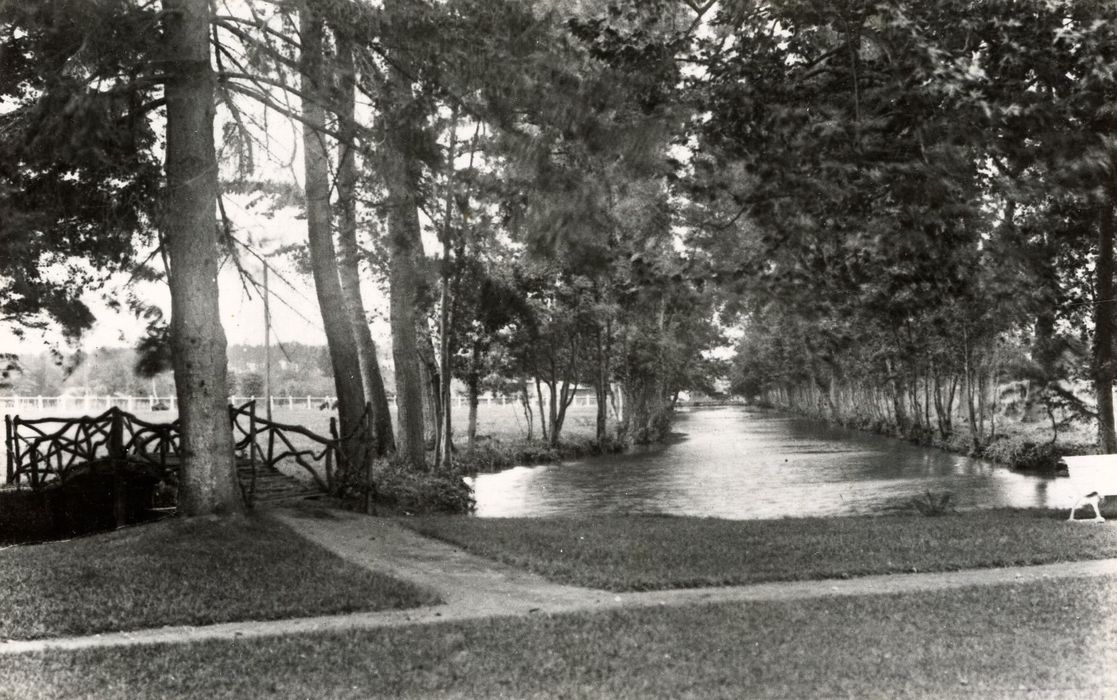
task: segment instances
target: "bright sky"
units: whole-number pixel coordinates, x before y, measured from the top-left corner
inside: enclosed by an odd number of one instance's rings
[[[299,273],[284,255],[270,258],[273,270],[269,277],[269,287],[271,291],[272,343],[297,342],[307,344],[326,344],[320,314],[311,277]],[[282,245],[305,242],[306,238],[306,223],[294,209],[283,209],[269,215],[252,206],[252,195],[226,195],[225,208],[235,226],[238,239],[252,245],[262,256]],[[262,296],[250,282],[242,282],[234,264],[226,262],[219,276],[222,320],[229,344],[262,344],[264,340],[264,312]],[[103,347],[133,346],[142,337],[144,325],[126,311],[119,313],[109,310],[98,293],[91,292],[83,297],[98,319],[96,326],[85,336],[81,345],[88,352]],[[363,287],[365,303],[370,313],[381,315],[373,323],[374,336],[382,345],[388,336],[386,295],[367,280]],[[17,341],[9,328],[0,327],[0,350],[21,353],[36,353],[46,348],[44,342],[59,342],[60,336],[56,332],[44,336],[29,334],[23,342]],[[137,296],[160,306],[168,319],[170,314],[169,292],[164,284],[138,283],[133,286]],[[262,262],[243,251],[240,264],[261,286],[263,282]],[[117,294],[123,298],[125,279],[116,280]]]

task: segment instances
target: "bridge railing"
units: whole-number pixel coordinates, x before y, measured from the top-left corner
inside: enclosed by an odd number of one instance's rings
[[[38,488],[53,480],[65,478],[76,467],[108,461],[118,464],[144,465],[165,473],[175,462],[179,452],[178,423],[151,423],[114,406],[95,417],[43,418],[26,419],[19,416],[5,416],[6,479],[9,484],[21,484],[25,479],[32,488]]]
[[[145,469],[161,479],[173,478],[181,459],[181,432],[178,420],[162,423],[146,421],[114,405],[97,416],[27,418],[5,415],[6,482],[18,486],[25,484],[35,489],[66,478],[76,470],[105,463],[115,471],[131,468]],[[238,464],[242,467],[242,488],[247,502],[252,503],[259,469],[275,468],[288,459],[308,472],[316,485],[325,492],[333,488],[336,470],[344,459],[337,433],[336,418],[330,420],[330,437],[322,436],[300,425],[285,424],[259,416],[255,402],[250,401],[239,406],[228,406]]]
[[[331,437],[324,437],[300,425],[286,424],[258,416],[255,400],[237,406],[229,406],[237,453],[247,460],[251,473],[251,485],[246,489],[250,492],[254,491],[257,470],[263,468],[276,468],[281,463],[289,459],[309,473],[318,488],[327,492],[332,491],[334,479],[334,468],[341,456],[336,430],[336,418],[330,418]],[[322,472],[316,467],[320,463],[324,466]]]

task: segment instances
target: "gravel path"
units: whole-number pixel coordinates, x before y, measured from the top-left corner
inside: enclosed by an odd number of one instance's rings
[[[401,626],[499,617],[543,615],[569,612],[712,603],[774,601],[833,596],[880,595],[1071,578],[1117,576],[1117,559],[934,573],[877,575],[848,579],[784,582],[646,592],[617,593],[551,583],[536,575],[472,555],[450,545],[426,538],[386,520],[327,508],[273,509],[274,516],[308,539],[354,563],[434,589],[445,602],[441,605],[405,610],[323,616],[271,621],[251,621],[192,627],[172,627],[79,637],[0,642],[0,655],[49,650],[267,637],[271,636]]]

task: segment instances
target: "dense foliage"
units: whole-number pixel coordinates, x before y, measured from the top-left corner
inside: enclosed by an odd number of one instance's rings
[[[1112,452],[1112,309],[1114,190],[1114,8],[1102,3],[943,3],[851,3],[781,2],[723,12],[716,25],[724,30],[702,48],[710,72],[693,81],[705,110],[695,171],[697,200],[709,223],[704,239],[749,316],[736,367],[737,390],[784,406],[914,436],[952,433],[959,403],[975,447],[993,438],[998,404],[1016,398],[1032,418],[1096,417],[1103,449]],[[1098,401],[1085,401],[1081,381],[1092,379]],[[1093,362],[1083,355],[1084,342],[1093,345]]]
[[[1093,417],[1102,449],[1117,451],[1111,391],[1117,372],[1114,239],[1117,235],[1117,9],[1108,3],[1049,0],[831,2],[792,0],[764,2],[451,0],[447,2],[308,0],[298,3],[245,2],[209,16],[222,173],[235,172],[235,190],[276,175],[265,159],[274,119],[301,130],[305,195],[285,198],[307,212],[308,246],[292,252],[313,273],[329,341],[329,355],[353,479],[390,451],[414,471],[453,468],[448,387],[458,378],[475,406],[482,390],[516,393],[532,433],[557,446],[569,403],[588,386],[598,397],[598,443],[655,441],[664,434],[680,391],[717,392],[726,369],[711,353],[731,326],[742,332],[732,374],[735,391],[758,400],[922,439],[954,440],[961,420],[974,449],[993,442],[1005,407],[1058,429],[1070,418]],[[4,110],[0,125],[0,214],[9,255],[0,262],[3,315],[26,327],[44,310],[74,330],[88,324],[73,285],[50,276],[51,262],[97,274],[135,266],[133,242],[157,216],[160,197],[161,33],[174,24],[146,3],[58,1],[0,14]],[[367,325],[360,275],[385,286],[391,309],[393,373],[387,388]],[[229,246],[237,231],[221,217],[221,240]],[[387,393],[395,393],[396,425],[388,423]],[[472,446],[475,412],[464,432]]]

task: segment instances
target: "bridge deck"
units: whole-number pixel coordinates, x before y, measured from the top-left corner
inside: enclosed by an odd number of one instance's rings
[[[322,491],[313,484],[297,479],[270,467],[257,467],[252,502],[257,505],[322,496]],[[238,461],[238,475],[243,488],[248,489],[252,479],[252,467],[246,460]]]

